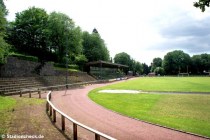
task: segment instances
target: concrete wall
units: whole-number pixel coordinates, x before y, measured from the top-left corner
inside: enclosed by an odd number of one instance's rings
[[[17,77],[26,77],[43,76],[66,76],[66,71],[64,70],[55,70],[53,64],[51,63],[45,63],[43,66],[41,63],[35,62],[30,61],[22,60],[16,57],[8,57],[7,59],[7,63],[1,66],[0,69],[0,77],[10,78]],[[88,74],[85,72],[70,72],[69,71],[68,76],[76,76],[80,75],[80,76]],[[37,72],[37,68],[39,69]]]
[[[40,75],[43,76],[48,76],[56,74],[53,68],[53,64],[49,63],[47,63],[40,68],[39,73],[37,73],[36,69],[41,66],[41,63],[29,61],[18,59],[20,58],[12,57],[8,57],[7,59],[7,63],[1,66],[0,69],[0,77],[31,77]]]

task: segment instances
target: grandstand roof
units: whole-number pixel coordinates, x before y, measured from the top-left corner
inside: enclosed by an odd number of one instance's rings
[[[114,68],[127,68],[130,66],[115,63],[108,62],[106,61],[102,61],[101,60],[97,61],[89,62],[85,65],[90,66],[100,67],[103,66],[101,67]]]

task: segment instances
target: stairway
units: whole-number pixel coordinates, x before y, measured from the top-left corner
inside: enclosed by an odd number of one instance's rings
[[[29,77],[11,78],[0,78],[0,94],[6,95],[19,94],[20,91],[26,89],[35,89],[37,90],[38,88],[52,86],[61,85],[65,85],[66,83],[66,76],[37,76],[35,77]],[[79,82],[83,82],[94,81],[95,79],[86,73],[74,73],[69,75],[67,80],[68,84],[78,83]]]
[[[15,94],[19,93],[21,89],[22,90],[28,88],[37,88],[42,87],[44,86],[42,82],[40,81],[38,77],[28,77],[24,78],[22,77],[20,78],[0,78],[0,94],[8,95]]]

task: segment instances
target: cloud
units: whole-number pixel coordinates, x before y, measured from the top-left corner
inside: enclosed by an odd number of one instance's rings
[[[198,20],[194,18],[188,14],[184,14],[184,11],[174,17],[168,18],[170,17],[166,17],[164,23],[162,19],[161,22],[157,23],[156,25],[158,32],[158,34],[162,37],[162,41],[154,45],[150,46],[150,49],[161,50],[159,51],[172,50],[176,50],[178,49],[183,50],[191,54],[200,53],[209,53],[210,51],[210,40],[209,42],[210,36],[210,25],[209,27],[210,16],[207,17],[202,19]]]
[[[187,16],[184,16],[178,20],[175,22],[174,22],[168,26],[161,28],[160,33],[163,37],[170,38],[178,37],[183,36],[196,36],[200,37],[201,36],[205,36],[210,34],[210,28],[209,23],[210,17],[206,18],[202,20],[196,20],[191,17]]]

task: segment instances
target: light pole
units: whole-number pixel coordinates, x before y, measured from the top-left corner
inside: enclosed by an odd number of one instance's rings
[[[68,82],[68,60],[67,49],[66,51],[66,89],[68,89],[68,84],[67,86]]]
[[[66,89],[68,89],[68,31],[66,27]],[[67,21],[65,21],[65,25],[68,26]]]

